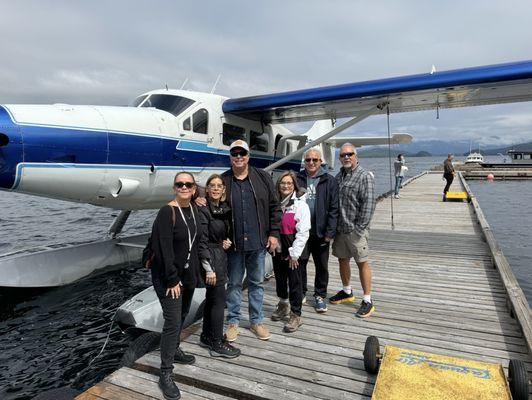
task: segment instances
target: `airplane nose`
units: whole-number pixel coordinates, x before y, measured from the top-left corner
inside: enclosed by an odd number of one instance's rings
[[[12,120],[7,111],[4,107],[0,106],[0,189],[13,189],[16,182],[16,173],[18,164],[23,161],[23,146],[22,135],[18,126]]]

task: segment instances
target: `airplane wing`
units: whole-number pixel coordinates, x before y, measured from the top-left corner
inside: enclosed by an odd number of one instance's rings
[[[358,148],[362,146],[375,145],[383,145],[388,144],[388,137],[385,136],[381,137],[359,137],[339,136],[331,139],[326,140],[325,143],[329,143],[336,147],[336,148],[340,148],[343,144],[348,143],[352,144]],[[391,135],[391,144],[403,144],[410,143],[412,139],[412,135],[405,133],[395,133]]]
[[[267,123],[284,123],[336,118],[352,117],[385,102],[389,103],[390,112],[405,112],[439,108],[460,107],[526,101],[532,101],[532,61],[509,63],[422,74],[316,88],[225,100],[222,111],[242,117]],[[384,107],[379,113],[387,112]]]

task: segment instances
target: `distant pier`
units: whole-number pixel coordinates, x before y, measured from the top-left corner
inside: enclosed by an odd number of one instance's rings
[[[198,347],[199,331],[191,327],[181,348],[196,355],[196,364],[188,366],[175,365],[174,377],[182,391],[182,399],[370,399],[376,377],[365,373],[362,353],[366,338],[371,335],[378,336],[382,345],[395,345],[405,348],[502,364],[506,370],[510,359],[524,360],[532,372],[532,325],[529,305],[491,231],[474,196],[470,192],[471,202],[442,202],[442,173],[424,173],[409,180],[402,190],[400,199],[384,198],[379,201],[372,224],[370,244],[374,280],[372,296],[377,310],[368,320],[354,317],[355,308],[352,304],[328,305],[328,313],[316,314],[310,300],[303,308],[303,324],[296,333],[282,333],[283,322],[272,322],[269,318],[277,303],[274,278],[265,283],[265,322],[272,334],[270,341],[259,341],[248,331],[248,321],[243,321],[236,344],[242,351],[242,356],[231,360],[210,357],[206,349]],[[163,399],[157,386],[160,358],[158,352],[152,352],[139,359],[133,368],[121,368],[82,394],[77,399]],[[337,259],[331,256],[329,296],[341,288]],[[460,175],[453,183],[451,191],[469,191],[466,181]],[[355,267],[352,274],[352,283],[359,306],[361,292]],[[309,264],[309,298],[313,290],[313,266]],[[242,313],[247,319],[247,296]],[[393,206],[394,229],[390,226]]]

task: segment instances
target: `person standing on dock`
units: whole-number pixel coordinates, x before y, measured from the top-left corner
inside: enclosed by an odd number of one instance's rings
[[[443,194],[443,199],[445,202],[447,192],[448,192],[452,183],[454,179],[455,173],[454,167],[452,163],[453,158],[454,158],[453,154],[449,153],[443,164],[444,170],[443,178],[446,180],[446,186],[444,187]]]
[[[342,167],[336,178],[339,185],[339,216],[336,235],[333,245],[333,253],[339,260],[340,273],[343,289],[329,299],[331,304],[336,304],[355,301],[350,282],[351,272],[349,259],[354,258],[359,270],[359,275],[363,293],[363,299],[359,308],[356,313],[356,317],[367,318],[376,310],[371,298],[371,290],[372,272],[369,263],[369,249],[368,245],[369,227],[375,209],[376,203],[374,188],[374,177],[372,173],[363,169],[358,162],[355,146],[347,142],[340,148],[340,159]]]
[[[278,247],[281,214],[281,210],[273,181],[268,173],[260,169],[249,166],[249,146],[244,140],[236,140],[230,146],[230,153],[231,169],[222,174],[226,189],[227,201],[231,207],[233,215],[232,221],[233,245],[228,253],[228,273],[229,279],[227,287],[227,321],[229,325],[226,331],[226,340],[233,343],[237,338],[240,319],[240,312],[244,274],[247,275],[249,308],[250,329],[260,340],[267,340],[271,337],[268,329],[263,323],[263,304],[264,292],[263,283],[265,272],[265,262],[266,250],[273,252]]]
[[[180,392],[172,378],[173,363],[190,364],[195,363],[195,357],[182,351],[179,347],[182,324],[190,308],[194,291],[201,278],[199,274],[199,264],[198,245],[202,236],[202,232],[197,209],[191,201],[196,189],[196,183],[193,175],[188,172],[180,172],[175,175],[173,187],[175,199],[160,209],[153,225],[150,239],[153,258],[150,260],[152,283],[161,305],[164,321],[160,342],[161,360],[159,386],[166,399],[180,399]]]
[[[403,179],[404,179],[405,173],[408,169],[405,164],[405,159],[403,154],[399,154],[397,158],[398,159],[394,161],[395,183],[394,198],[399,199],[400,197],[399,193]]]
[[[308,252],[304,252],[300,259],[299,264],[301,271],[304,300],[307,292],[307,264],[311,253],[315,267],[314,292],[314,307],[316,312],[323,313],[327,311],[327,290],[329,278],[328,265],[330,244],[336,234],[338,214],[338,184],[335,178],[326,172],[322,165],[321,151],[314,148],[306,152],[304,158],[304,170],[300,171],[297,176],[299,186],[306,190],[306,201],[309,207],[311,215],[311,227],[310,234],[307,244]]]

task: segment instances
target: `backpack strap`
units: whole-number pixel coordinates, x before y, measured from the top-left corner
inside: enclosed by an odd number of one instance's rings
[[[176,217],[175,210],[170,201],[167,205],[169,205],[171,207],[172,215],[172,225],[175,226],[176,221]]]

